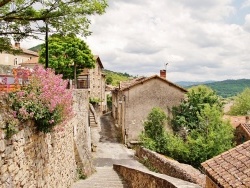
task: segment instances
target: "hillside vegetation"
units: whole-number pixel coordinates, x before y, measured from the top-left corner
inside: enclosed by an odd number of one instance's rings
[[[243,91],[244,89],[249,87],[250,89],[250,79],[240,79],[238,80],[227,80],[210,83],[206,83],[202,85],[205,85],[211,87],[218,95],[224,98],[226,98],[230,97],[235,96]],[[188,88],[192,87],[193,86],[189,86]]]
[[[40,44],[38,45],[33,47],[29,49],[29,50],[37,52],[39,52],[41,48],[42,44]]]
[[[132,78],[135,78],[127,73],[124,73],[116,72],[108,70],[104,70],[104,72],[106,76],[106,83],[109,84],[116,86],[118,86],[121,80],[122,81],[126,81]]]

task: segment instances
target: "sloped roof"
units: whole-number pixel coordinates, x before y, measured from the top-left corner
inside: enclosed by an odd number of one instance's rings
[[[40,57],[34,57],[22,63],[19,64],[21,65],[34,64],[38,64],[39,58]]]
[[[167,80],[157,75],[152,75],[154,76],[146,77],[140,77],[129,81],[121,82],[120,85],[120,90],[122,90],[122,91],[130,89],[135,86],[151,80],[154,79],[158,79],[166,83],[167,84],[168,84],[175,87],[180,90],[184,92],[187,92],[187,90]]]
[[[22,48],[15,46],[13,46],[14,49],[21,50],[21,53],[27,54],[35,56],[39,57],[37,56],[39,56],[37,52],[30,50]]]
[[[224,114],[223,119],[228,120],[229,120],[231,124],[233,127],[234,128],[235,128],[241,124],[241,123],[245,123],[246,121],[246,116],[237,116],[225,115]]]
[[[101,61],[99,56],[98,55],[94,55],[94,59],[97,61],[101,68],[105,68],[104,67]]]
[[[24,49],[22,49],[23,53],[33,55],[38,57],[39,56],[38,53],[30,50]]]
[[[241,126],[250,137],[250,124],[248,123],[240,123],[242,124],[238,125],[238,127]]]
[[[201,164],[206,173],[210,179],[214,181],[219,187],[250,187],[250,141],[248,141],[215,157],[206,161]]]

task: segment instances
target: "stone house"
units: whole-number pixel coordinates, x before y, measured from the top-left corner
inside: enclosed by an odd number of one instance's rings
[[[36,66],[39,65],[44,66],[41,64],[39,64],[39,57],[35,57],[33,58],[28,60],[22,63],[20,63],[20,66],[32,69]]]
[[[105,95],[105,85],[106,87],[105,80],[105,75],[103,72],[104,67],[99,56],[97,55],[94,56],[96,63],[95,68],[91,69],[85,68],[82,72],[78,77],[77,86],[78,89],[88,89],[89,93],[89,97],[92,99],[99,101],[98,103],[100,112],[106,111],[107,107],[107,103]]]
[[[119,87],[112,91],[112,114],[115,120],[115,122],[121,130],[123,143],[125,143],[138,140],[138,136],[143,130],[143,124],[153,107],[159,107],[163,109],[167,115],[167,116],[171,116],[171,110],[173,106],[177,106],[184,98],[185,94],[187,91],[183,88],[165,79],[167,74],[160,76],[156,75],[149,77],[142,77],[138,78],[125,82],[120,83]],[[166,125],[166,130],[171,130],[170,126]]]
[[[231,149],[217,156],[202,163],[201,165],[206,175],[206,188],[215,188],[224,187],[222,188],[231,187],[239,187],[246,188],[250,187],[250,168],[249,170],[250,164],[250,141],[248,141]]]
[[[22,51],[22,53],[14,55],[13,54],[9,54],[5,52],[0,53],[0,65],[4,65],[15,66],[17,67],[18,66],[22,63],[27,61],[33,58],[34,58],[38,57],[38,53],[30,50],[25,49],[20,47],[20,43],[15,43],[15,44],[14,48],[23,50]]]
[[[102,71],[104,67],[99,56],[95,55],[94,57],[96,61],[96,63],[95,68],[91,69],[85,68],[82,72],[78,77],[77,84],[77,88],[80,89],[88,89],[90,98],[99,100],[99,110],[102,112],[107,110],[107,106],[105,90],[105,76],[103,72]],[[29,60],[25,62],[20,64],[21,66],[29,68],[33,68],[37,65],[39,64],[38,61],[38,57]]]
[[[235,130],[235,140],[237,145],[244,143],[246,141],[250,140],[250,124],[248,123],[242,123],[238,125]]]

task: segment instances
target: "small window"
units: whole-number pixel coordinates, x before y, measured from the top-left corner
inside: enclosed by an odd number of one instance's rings
[[[16,57],[14,60],[14,65],[17,65],[18,63],[18,59]]]

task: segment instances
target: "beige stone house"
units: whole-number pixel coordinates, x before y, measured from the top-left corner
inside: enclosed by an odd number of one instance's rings
[[[20,64],[20,66],[33,69],[35,66],[39,65],[44,66],[41,64],[39,64],[39,57],[35,57],[33,58],[28,60]]]
[[[171,110],[173,106],[179,105],[184,98],[184,96],[187,91],[183,88],[165,79],[166,75],[160,76],[156,75],[149,77],[145,77],[137,78],[133,80],[126,82],[120,83],[119,87],[112,91],[112,114],[114,118],[116,123],[121,130],[122,134],[122,139],[125,144],[130,141],[138,140],[139,135],[143,129],[143,124],[152,108],[155,107],[159,107],[163,109],[167,115],[167,116],[171,116]],[[171,130],[169,126],[166,126],[166,128]]]
[[[105,76],[103,72],[104,67],[99,56],[97,55],[94,56],[96,63],[95,68],[91,69],[87,69],[86,67],[78,77],[77,86],[77,88],[82,89],[88,89],[89,93],[89,97],[92,99],[99,101],[99,109],[101,112],[106,111],[107,107],[106,103],[107,105],[105,94],[105,85],[106,87],[105,80]]]
[[[246,141],[250,140],[250,124],[248,123],[242,123],[238,125],[235,130],[235,140],[237,145],[244,143]]]
[[[86,67],[78,77],[77,84],[77,88],[80,89],[88,89],[89,93],[89,97],[93,99],[97,99],[100,101],[99,104],[99,108],[101,112],[106,110],[107,106],[105,91],[105,76],[102,71],[104,67],[99,56],[95,55],[94,57],[96,61],[95,68],[91,69],[87,69]],[[25,62],[20,64],[21,66],[30,68],[34,68],[34,66],[38,65],[38,57],[35,57]]]
[[[20,43],[15,43],[15,44],[14,48],[23,50],[22,51],[22,53],[14,55],[13,54],[9,54],[5,52],[0,53],[0,65],[18,66],[22,63],[23,63],[31,59],[38,57],[38,53],[30,50],[25,49],[20,47]]]
[[[250,164],[250,141],[248,141],[219,155],[202,163],[201,165],[206,175],[206,188],[217,188],[221,187],[225,188],[230,187],[236,187],[249,188],[250,186],[250,168],[249,170]]]

